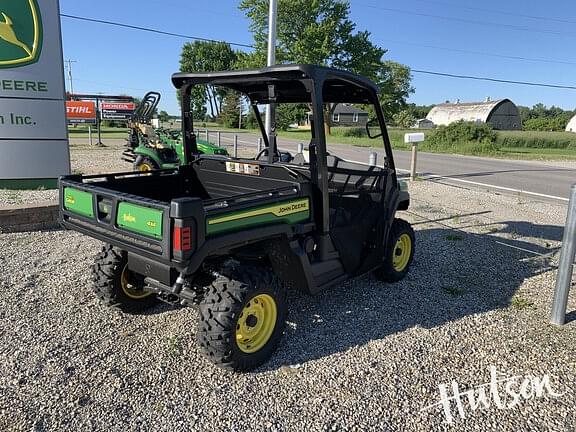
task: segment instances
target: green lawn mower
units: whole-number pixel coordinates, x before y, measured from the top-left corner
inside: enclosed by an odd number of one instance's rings
[[[122,153],[122,160],[132,163],[135,171],[149,171],[159,169],[170,169],[186,163],[181,132],[163,128],[154,128],[151,124],[151,120],[160,100],[161,96],[158,92],[149,92],[144,97],[132,116],[129,125],[129,137],[126,145],[127,149]],[[227,150],[211,144],[206,140],[198,140],[198,148],[201,154],[228,156]]]

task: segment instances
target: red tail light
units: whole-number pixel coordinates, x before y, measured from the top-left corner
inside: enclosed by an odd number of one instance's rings
[[[173,236],[173,249],[176,251],[188,251],[192,249],[192,231],[190,227],[174,227]]]

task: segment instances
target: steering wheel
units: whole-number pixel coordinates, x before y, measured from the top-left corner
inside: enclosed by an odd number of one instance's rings
[[[261,157],[265,155],[268,155],[269,149],[268,147],[264,148],[256,155],[255,160],[260,160]],[[275,154],[279,159],[280,157],[280,153],[276,150]]]
[[[280,161],[286,163],[290,163],[293,159],[292,155],[288,152],[281,152],[276,149],[275,153],[275,157]],[[269,150],[268,148],[264,148],[256,155],[255,160],[260,160],[261,157],[266,154],[267,155]]]

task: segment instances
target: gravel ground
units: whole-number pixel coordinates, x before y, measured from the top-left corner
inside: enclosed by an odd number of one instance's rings
[[[195,310],[159,306],[146,315],[127,315],[104,308],[90,291],[88,268],[101,243],[73,232],[54,231],[0,235],[0,339],[0,430],[106,430],[227,431],[424,430],[573,431],[576,427],[576,320],[561,328],[548,325],[556,259],[566,210],[563,206],[444,185],[427,181],[412,184],[413,205],[404,215],[416,228],[417,250],[412,270],[404,281],[390,286],[365,275],[314,297],[291,293],[289,326],[280,347],[269,363],[252,374],[236,374],[218,370],[200,356],[193,337],[197,319]],[[474,411],[465,405],[465,418],[459,418],[454,407],[455,424],[447,426],[441,407],[420,410],[439,401],[438,385],[456,380],[463,391],[490,381],[490,365],[507,376],[548,375],[553,389],[564,396],[523,400],[513,409],[490,408]],[[569,310],[576,311],[576,298],[572,294]]]

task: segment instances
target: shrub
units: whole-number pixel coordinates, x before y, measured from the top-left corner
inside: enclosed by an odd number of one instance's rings
[[[352,137],[361,138],[367,136],[366,130],[363,128],[347,128],[342,131],[341,135],[344,137]]]
[[[446,126],[438,126],[435,130],[428,134],[427,140],[427,144],[432,147],[436,146],[441,148],[448,145],[452,145],[465,142],[472,143],[495,144],[497,140],[497,133],[492,129],[490,125],[483,123],[477,123],[471,122],[459,121]]]

